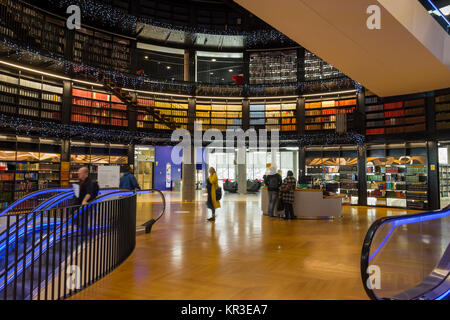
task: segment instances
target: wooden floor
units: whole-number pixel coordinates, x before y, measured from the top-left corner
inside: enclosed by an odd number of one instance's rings
[[[259,195],[225,195],[215,223],[206,222],[208,216],[203,200],[196,203],[182,204],[178,193],[168,193],[168,213],[154,228],[152,233],[138,236],[136,249],[132,256],[108,276],[76,295],[72,299],[367,299],[360,279],[360,259],[362,242],[368,228],[375,219],[388,215],[407,214],[407,210],[344,206],[344,218],[332,221],[307,221],[303,220],[287,221],[261,216],[259,204]],[[148,206],[152,205],[150,200],[140,200],[140,212],[148,212]],[[205,195],[198,195],[205,200]]]

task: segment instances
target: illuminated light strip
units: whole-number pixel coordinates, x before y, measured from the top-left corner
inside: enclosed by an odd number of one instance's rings
[[[4,61],[0,60],[0,63],[5,65],[34,73],[45,75],[50,77],[57,78],[63,80],[71,81],[80,83],[94,86],[103,87],[103,85],[97,83],[80,80],[70,78],[50,73],[49,73],[34,69],[18,65]]]
[[[435,10],[439,12],[440,16],[444,19],[448,26],[450,26],[450,22],[449,21],[446,17],[436,5],[430,0],[427,1],[432,5]]]
[[[440,296],[435,299],[436,300],[443,300],[444,298],[450,294],[450,289],[448,290]]]
[[[51,209],[57,205],[58,204],[69,199],[74,196],[74,194],[70,192],[66,193],[61,194],[59,198],[52,198],[46,201],[34,209],[32,213],[29,214],[31,214],[45,207],[49,201],[55,201],[52,205],[45,209],[47,210]],[[9,244],[13,243],[15,240],[15,225],[14,224],[11,232],[10,234],[14,237],[10,238]],[[20,239],[25,233],[25,226],[20,229],[19,228],[18,235]],[[104,193],[117,192],[120,190],[102,190],[101,193]],[[6,248],[6,244],[2,246],[0,246],[0,252],[1,252]],[[151,193],[151,191],[140,191],[139,195],[140,194]],[[120,195],[132,195],[132,191],[127,193],[123,194],[117,194]],[[27,227],[26,225],[26,230],[30,229],[31,227],[30,228],[31,221],[30,223]],[[42,213],[38,215],[37,214],[36,219],[40,219],[39,218]],[[101,200],[106,198],[102,198],[98,200]],[[6,243],[6,238],[5,241]]]
[[[3,281],[0,285],[0,292],[7,285],[13,281],[15,274],[20,274],[24,270],[22,261],[25,260],[25,269],[31,265],[35,261],[39,258],[39,253],[44,253],[53,243],[57,241],[62,237],[66,236],[73,233],[73,229],[71,232],[66,231],[62,236],[58,230],[64,230],[64,228],[70,225],[71,221],[75,219],[81,211],[82,212],[86,208],[82,208],[69,219],[62,225],[55,229],[49,238],[47,238],[36,247],[34,252],[32,252],[25,257],[25,259],[21,259],[21,262],[19,263],[19,267],[11,268],[11,271],[9,273],[5,270],[6,275],[2,277]],[[93,201],[92,203],[96,203],[102,200],[115,196],[126,195],[131,195],[135,193],[131,191],[130,192],[114,193]],[[139,191],[139,194],[152,193],[152,191]],[[33,253],[34,255],[34,261],[33,258]]]
[[[4,215],[5,214],[15,207],[19,204],[35,196],[41,195],[46,193],[55,192],[63,192],[72,190],[74,189],[65,189],[55,188],[57,189],[53,189],[43,190],[40,192],[29,194],[29,195],[24,197],[17,201],[13,204],[7,208],[0,212],[0,216]]]
[[[104,85],[92,82],[85,81],[62,76],[57,75],[26,67],[0,60],[0,64],[3,64],[8,66],[13,67],[27,71],[60,79],[79,83],[89,85],[100,87],[104,87]],[[121,88],[125,91],[148,94],[151,95],[156,95],[172,97],[176,97],[193,98],[204,99],[227,100],[242,100],[246,97],[224,97],[212,96],[214,97],[206,96],[195,96],[189,95],[175,94],[156,92],[137,90],[130,89],[126,88]],[[249,97],[248,100],[269,99],[292,99],[300,97],[297,95],[295,96],[281,96],[259,97]],[[302,97],[306,97],[328,95],[337,95],[342,93],[357,92],[357,89],[349,91],[335,92],[316,94],[302,95]],[[165,83],[155,82],[155,84],[163,84]],[[184,86],[181,83],[180,86]]]
[[[347,93],[355,93],[359,90],[354,89],[356,90],[351,90],[335,92],[329,92],[325,93],[313,94],[302,95],[302,97],[312,97],[328,95],[337,95]]]
[[[395,226],[392,226],[390,230],[382,242],[378,247],[376,250],[369,259],[369,262],[376,256],[381,249],[386,243],[388,239],[394,230],[395,228]]]
[[[70,199],[73,195],[72,193],[69,194],[65,193],[60,196],[60,197],[55,199],[53,198],[50,200],[53,201],[58,200],[46,209],[49,210],[56,206],[58,204],[66,200]],[[11,233],[9,234],[13,236],[13,237],[4,240],[5,244],[3,244],[0,248],[0,252],[2,252],[5,248],[6,250],[6,243],[7,241],[9,246],[10,245],[14,243],[16,239],[15,234],[15,228],[17,228],[18,227],[14,224]],[[16,238],[19,239],[25,234],[32,222],[27,226],[26,227],[25,223],[23,227],[19,226],[19,230],[17,233],[18,237]],[[36,219],[39,219],[42,214],[42,211],[40,214],[36,216]],[[41,204],[41,207],[43,207],[47,204]],[[33,214],[36,210],[29,214],[29,215]],[[13,245],[10,247],[12,248],[15,246]]]
[[[40,208],[41,208],[46,205],[50,202],[60,199],[65,196],[71,192],[65,192],[60,195],[56,195],[53,197],[44,201],[42,204],[37,207]],[[23,222],[19,219],[15,221],[15,222],[11,227],[10,225],[10,229],[8,233],[11,235],[14,235],[16,229],[18,224],[22,223],[20,222]],[[28,215],[32,215],[36,210],[35,208],[32,212],[27,214]],[[41,216],[39,215],[35,218],[39,218]],[[2,249],[4,248],[0,247],[0,253]],[[55,204],[57,204],[61,202],[61,201],[57,203]],[[53,205],[51,208],[52,208],[55,206]],[[19,227],[20,229],[20,225],[19,224]],[[5,237],[6,239],[6,234]]]
[[[393,221],[391,220],[384,223],[387,224],[389,223],[392,224],[392,227],[388,234],[385,237],[378,247],[369,259],[369,261],[373,259],[376,255],[386,243],[388,239],[393,232],[396,227],[399,226],[406,225],[419,222],[423,222],[432,220],[445,218],[449,216],[450,216],[450,210],[445,211],[434,214],[426,215],[427,216],[410,217],[406,217],[398,218]]]
[[[61,235],[57,227],[55,229],[49,238],[44,239],[38,246],[36,246],[35,250],[22,259],[18,266],[10,269],[12,270],[8,273],[6,269],[5,271],[6,275],[1,278],[5,278],[0,286],[0,291],[14,279],[14,276],[19,274],[30,265],[40,257],[39,253],[44,253],[51,246],[62,237],[69,234],[73,232],[66,231],[66,234]],[[84,211],[86,207],[84,207],[76,213],[62,225],[60,225],[59,230],[63,230],[77,217],[80,212]],[[91,204],[111,197],[115,195],[129,195],[135,193],[130,191],[131,192],[116,193],[94,200]],[[22,266],[24,265],[23,261],[25,261],[25,268]],[[32,257],[33,257],[34,255],[34,261]]]

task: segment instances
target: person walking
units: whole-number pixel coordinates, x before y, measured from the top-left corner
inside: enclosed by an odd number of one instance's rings
[[[281,195],[285,210],[285,219],[295,219],[296,217],[294,214],[293,206],[294,200],[294,193],[296,188],[297,182],[292,171],[288,171],[287,176],[283,181],[281,188]]]
[[[271,166],[273,167],[270,167],[270,174],[265,176],[265,180],[264,182],[268,189],[269,202],[268,207],[268,213],[269,217],[274,217],[274,213],[275,205],[277,201],[280,189],[280,187],[282,183],[282,179],[280,175],[278,174],[275,166]]]
[[[211,209],[212,213],[212,217],[207,220],[212,222],[215,221],[215,210],[221,207],[220,203],[216,198],[216,191],[218,188],[218,178],[215,169],[212,167],[210,167],[209,172],[209,176],[206,182],[207,182],[207,192],[208,196],[207,203],[207,208]]]
[[[125,172],[123,176],[121,177],[120,182],[119,188],[121,189],[125,189],[133,191],[141,189],[134,175],[133,176],[133,171],[129,165],[125,165],[124,168],[125,168]]]

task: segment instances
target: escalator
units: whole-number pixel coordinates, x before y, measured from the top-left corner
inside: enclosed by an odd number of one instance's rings
[[[374,300],[450,300],[450,208],[437,211],[403,216],[395,216],[382,218],[374,222],[367,233],[363,245],[361,259],[361,274],[364,287],[369,297]]]
[[[63,265],[68,259],[72,262],[74,255],[78,257],[88,244],[92,246],[109,232],[114,219],[106,219],[102,222],[102,212],[108,210],[112,212],[117,208],[105,206],[98,206],[98,204],[123,197],[133,196],[134,192],[115,189],[101,190],[98,197],[86,207],[70,206],[74,197],[73,189],[65,189],[49,191],[43,194],[51,195],[37,201],[37,195],[26,195],[26,199],[34,198],[35,208],[30,210],[20,210],[20,215],[10,215],[14,208],[20,206],[20,200],[9,207],[1,219],[6,220],[4,229],[0,229],[0,300],[15,300],[32,299],[36,297],[48,299],[60,298],[61,289],[42,285],[53,281],[57,275],[60,284],[64,279],[60,277],[68,277],[62,272]],[[152,225],[165,213],[165,199],[161,192],[162,201],[161,210],[156,210],[155,217],[147,221]],[[137,191],[137,195],[147,195],[160,192],[156,190]],[[41,292],[44,287],[46,292]]]

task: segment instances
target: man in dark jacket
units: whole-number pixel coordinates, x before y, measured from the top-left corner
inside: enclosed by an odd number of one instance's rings
[[[277,173],[276,167],[272,166],[270,169],[270,174],[265,176],[264,179],[265,184],[268,188],[269,203],[268,208],[268,213],[269,217],[274,217],[274,210],[276,202],[277,202],[278,196],[282,182],[282,178],[281,178],[280,174]]]
[[[125,189],[133,191],[137,189],[140,190],[140,187],[134,175],[133,175],[131,167],[129,165],[125,165],[125,170],[126,170],[123,176],[121,177],[120,182],[119,188],[121,189]]]
[[[89,170],[87,167],[83,167],[78,170],[79,186],[79,194],[76,200],[78,205],[84,206],[88,204],[94,200],[97,196],[98,190],[96,186],[89,176]],[[78,211],[78,216],[76,220],[76,224],[81,230],[81,236],[87,236],[88,232],[88,226],[92,216],[92,211],[88,209],[83,209]]]
[[[92,202],[95,198],[97,196],[95,191],[96,187],[94,185],[93,181],[90,179],[89,174],[89,170],[87,167],[83,167],[78,170],[79,186],[79,194],[77,200],[78,204],[81,205],[86,205],[90,202]]]

